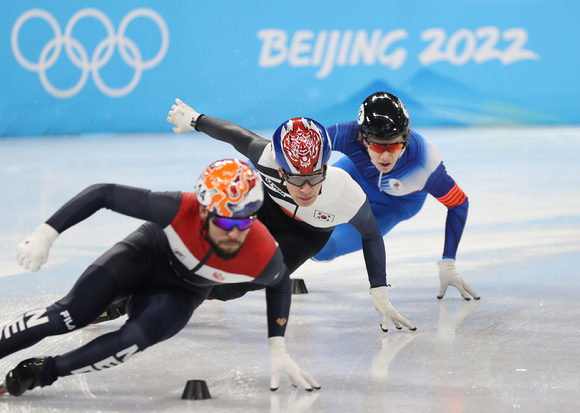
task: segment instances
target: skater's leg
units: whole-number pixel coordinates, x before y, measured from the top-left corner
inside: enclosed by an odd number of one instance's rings
[[[0,358],[33,345],[48,336],[63,334],[83,327],[95,320],[120,293],[120,288],[114,276],[107,270],[99,266],[92,265],[84,272],[67,295],[49,307],[32,310],[18,317],[3,327],[1,331],[0,350]]]
[[[150,291],[146,293],[138,293],[131,297],[128,306],[129,317],[126,323],[117,331],[106,334],[73,351],[54,358],[54,366],[48,380],[68,375],[102,370],[120,364],[129,359],[132,355],[173,336],[185,326],[196,308],[206,299],[209,289],[206,287],[195,293],[172,290],[158,291]]]

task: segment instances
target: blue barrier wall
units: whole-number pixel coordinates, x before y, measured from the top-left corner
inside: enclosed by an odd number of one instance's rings
[[[23,136],[115,132],[170,131],[165,115],[177,96],[201,112],[230,120],[251,129],[273,129],[288,117],[307,116],[326,124],[355,119],[358,107],[367,95],[380,89],[398,95],[406,105],[414,125],[580,124],[577,100],[580,95],[580,82],[576,73],[580,62],[579,2],[574,0],[514,0],[314,1],[295,0],[289,3],[274,1],[107,1],[63,0],[56,2],[26,1],[2,2],[0,9],[0,136]]]

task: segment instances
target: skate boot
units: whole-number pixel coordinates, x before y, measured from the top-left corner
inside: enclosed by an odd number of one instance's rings
[[[96,320],[91,323],[96,324],[116,319],[123,316],[127,313],[127,307],[126,309],[128,299],[124,298],[111,304],[106,310],[106,311],[99,316]]]
[[[45,357],[40,357],[38,358],[33,358],[22,361],[12,370],[6,375],[5,387],[9,394],[13,396],[21,396],[25,391],[34,389],[36,386],[44,387],[44,385],[41,381],[41,375],[44,364],[47,358]]]

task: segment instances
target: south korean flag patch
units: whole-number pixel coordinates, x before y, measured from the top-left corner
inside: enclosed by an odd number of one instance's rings
[[[324,213],[324,212],[317,210],[315,210],[314,214],[314,218],[315,218],[318,220],[325,222],[329,222],[329,223],[334,221],[335,215],[333,214]]]

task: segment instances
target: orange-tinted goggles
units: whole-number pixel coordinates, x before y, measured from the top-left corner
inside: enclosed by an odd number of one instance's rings
[[[407,144],[407,142],[405,141],[399,143],[386,145],[384,144],[379,144],[371,143],[367,141],[368,147],[369,149],[373,151],[381,154],[385,151],[388,151],[390,153],[395,153],[400,150],[404,148]]]

